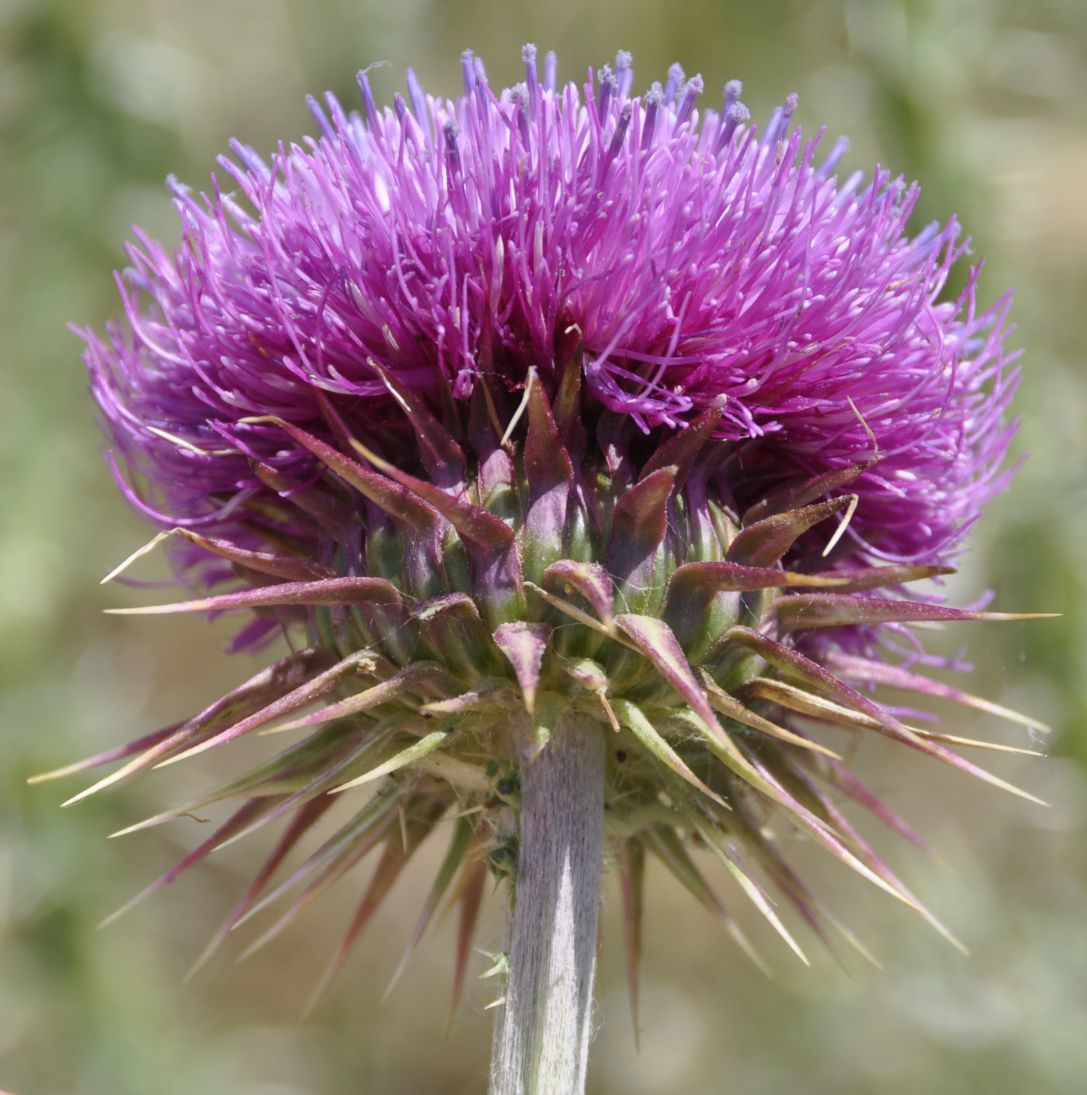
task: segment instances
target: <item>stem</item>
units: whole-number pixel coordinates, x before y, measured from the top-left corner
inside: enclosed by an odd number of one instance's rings
[[[522,765],[518,876],[509,924],[509,969],[505,1003],[495,1027],[490,1095],[579,1095],[584,1091],[590,1031],[603,843],[604,733],[600,723],[582,716],[565,715],[538,756]]]

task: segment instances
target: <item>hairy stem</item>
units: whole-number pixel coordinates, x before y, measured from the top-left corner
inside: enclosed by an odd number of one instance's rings
[[[506,999],[495,1028],[490,1095],[579,1095],[584,1091],[590,1032],[603,844],[604,730],[599,723],[581,716],[565,716],[540,754],[522,766],[518,872],[509,928],[509,966]]]

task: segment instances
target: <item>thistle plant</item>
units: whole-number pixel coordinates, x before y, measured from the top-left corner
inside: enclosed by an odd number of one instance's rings
[[[524,47],[524,83],[496,93],[473,55],[463,55],[464,94],[452,102],[427,96],[409,72],[407,97],[380,109],[362,72],[360,114],[311,101],[320,135],[264,158],[237,142],[203,195],[171,180],[182,240],[174,251],[137,232],[119,285],[126,320],[84,337],[92,387],[112,443],[110,460],[124,496],[160,531],[149,547],[163,542],[192,600],[120,612],[243,614],[232,649],[255,650],[285,636],[290,652],[193,717],[62,771],[124,762],[74,799],[253,734],[283,733],[287,747],[239,778],[131,827],[136,831],[229,801],[227,819],[145,893],[159,889],[228,841],[267,825],[279,839],[201,959],[269,904],[281,909],[250,949],[277,935],[307,904],[369,857],[376,860],[352,920],[317,988],[327,985],[412,856],[431,833],[448,848],[407,946],[414,947],[442,904],[460,909],[453,998],[461,994],[489,874],[508,905],[508,939],[499,963],[492,1092],[578,1092],[584,1087],[602,866],[618,873],[635,1012],[647,857],[672,874],[761,963],[728,907],[749,900],[797,956],[796,924],[828,943],[864,947],[789,862],[790,834],[800,834],[952,938],[872,847],[847,809],[854,806],[918,845],[922,841],[844,762],[841,741],[874,735],[1005,788],[957,750],[978,745],[879,697],[884,687],[1030,721],[935,679],[913,625],[1009,617],[948,607],[938,592],[982,506],[1006,485],[1016,355],[1005,350],[1009,297],[979,310],[976,267],[954,297],[944,287],[969,248],[956,222],[908,230],[919,189],[888,173],[835,175],[846,147],[800,133],[792,95],[759,130],[730,82],[720,110],[696,110],[703,82],[676,67],[638,98],[628,53],[578,86],[557,82],[555,57]],[[326,837],[311,854],[295,857],[297,843],[318,825]],[[714,860],[731,892],[722,899],[706,870]]]

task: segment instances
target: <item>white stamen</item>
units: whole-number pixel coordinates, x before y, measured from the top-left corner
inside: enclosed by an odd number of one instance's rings
[[[510,421],[500,441],[501,447],[506,445],[527,408],[531,393],[532,386],[535,381],[536,375],[536,368],[530,368],[522,399]]]

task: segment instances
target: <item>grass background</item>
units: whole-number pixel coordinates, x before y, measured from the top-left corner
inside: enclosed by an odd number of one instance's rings
[[[422,863],[403,882],[314,1018],[299,1025],[297,1011],[343,926],[362,876],[316,908],[270,950],[237,967],[226,957],[187,985],[181,977],[257,860],[253,846],[236,846],[112,928],[96,933],[94,924],[195,842],[192,824],[107,842],[104,835],[207,782],[209,769],[185,765],[63,812],[64,787],[25,787],[26,776],[184,716],[251,668],[220,657],[224,634],[195,619],[168,623],[103,617],[100,609],[133,596],[96,580],[148,534],[117,497],[99,455],[102,446],[70,322],[100,324],[119,309],[110,277],[132,221],[167,239],[176,231],[162,181],[168,171],[199,187],[232,135],[263,149],[313,130],[302,96],[328,87],[353,102],[355,69],[385,60],[373,79],[387,101],[411,64],[431,91],[457,92],[461,48],[480,52],[496,85],[518,80],[521,42],[557,49],[566,78],[630,48],[641,88],[677,59],[713,87],[739,75],[755,117],[763,120],[789,90],[801,93],[800,122],[852,135],[847,170],[883,162],[925,183],[917,225],[958,212],[987,261],[982,298],[1017,286],[1015,343],[1025,348],[1018,451],[1031,457],[1010,493],[989,507],[955,590],[964,599],[993,587],[1001,609],[1064,611],[1056,622],[950,630],[947,642],[971,649],[977,691],[1030,712],[1057,727],[1049,761],[991,765],[1054,804],[1045,811],[875,746],[859,762],[941,852],[937,858],[895,849],[903,875],[974,952],[966,961],[906,912],[798,848],[885,965],[882,973],[815,956],[803,969],[757,927],[776,977],[763,979],[692,902],[654,872],[648,911],[642,1049],[635,1053],[626,1005],[616,900],[608,894],[592,1092],[1072,1093],[1087,1085],[1087,789],[1087,674],[1084,307],[1087,284],[1087,8],[1077,0],[766,0],[762,3],[466,0],[0,0],[0,934],[0,1086],[19,1095],[297,1095],[481,1092],[489,1038],[487,982],[470,985],[468,1003],[444,1034],[452,943],[448,924],[425,944],[395,993],[380,1002],[428,880]],[[962,733],[996,733],[980,719],[961,719]],[[480,939],[497,947],[501,929],[493,916]]]

